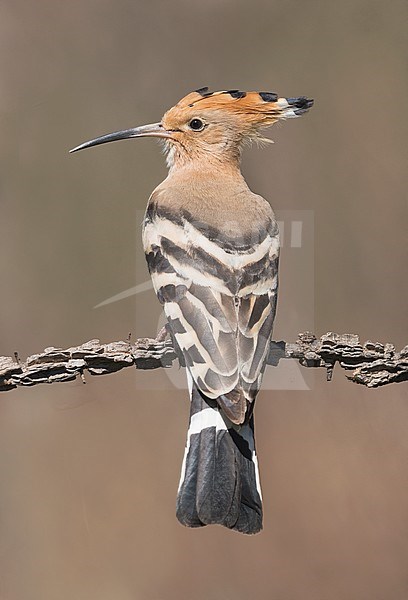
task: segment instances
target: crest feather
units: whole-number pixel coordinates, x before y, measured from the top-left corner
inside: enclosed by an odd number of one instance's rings
[[[312,106],[314,101],[304,96],[289,98],[284,98],[273,92],[246,92],[235,89],[231,90],[210,92],[208,87],[204,87],[191,92],[179,101],[175,108],[179,110],[196,107],[205,110],[224,110],[239,117],[245,124],[259,127],[271,125],[279,119],[296,117],[308,111]]]

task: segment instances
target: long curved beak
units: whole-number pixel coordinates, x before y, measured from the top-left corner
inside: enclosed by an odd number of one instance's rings
[[[76,152],[83,149],[114,141],[132,138],[143,137],[150,137],[171,138],[171,132],[164,129],[161,123],[156,123],[124,130],[104,135],[83,143],[70,150],[70,153]]]

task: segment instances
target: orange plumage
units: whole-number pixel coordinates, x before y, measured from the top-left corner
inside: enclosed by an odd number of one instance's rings
[[[236,90],[209,92],[207,88],[202,88],[183,97],[175,106],[168,110],[164,117],[163,122],[185,120],[186,115],[208,111],[222,111],[224,116],[233,115],[240,121],[242,128],[253,127],[257,128],[270,126],[281,118],[289,118],[299,116],[313,105],[313,100],[304,97],[288,98],[280,98],[277,94],[270,92],[244,92]]]

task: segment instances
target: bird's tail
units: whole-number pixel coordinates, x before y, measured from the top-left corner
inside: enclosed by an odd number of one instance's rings
[[[216,402],[202,395],[193,382],[191,388],[191,410],[187,441],[177,499],[177,518],[184,525],[190,527],[199,527],[211,524],[218,524],[248,534],[253,534],[262,530],[262,502],[257,461],[255,450],[253,416],[251,416],[249,422],[239,427],[233,424],[224,417]]]

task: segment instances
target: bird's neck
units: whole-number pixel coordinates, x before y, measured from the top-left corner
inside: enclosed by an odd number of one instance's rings
[[[241,154],[239,146],[221,146],[216,144],[209,150],[203,152],[200,148],[189,147],[188,149],[182,145],[175,143],[166,145],[167,157],[167,163],[170,173],[183,169],[202,171],[223,172],[229,172],[237,174],[241,174],[240,167],[240,157]]]
[[[238,162],[226,161],[222,162],[214,160],[204,159],[206,160],[199,160],[174,163],[169,169],[169,173],[167,179],[169,183],[195,188],[204,186],[209,187],[224,185],[230,185],[234,188],[244,186],[247,190],[247,185],[243,176]]]

